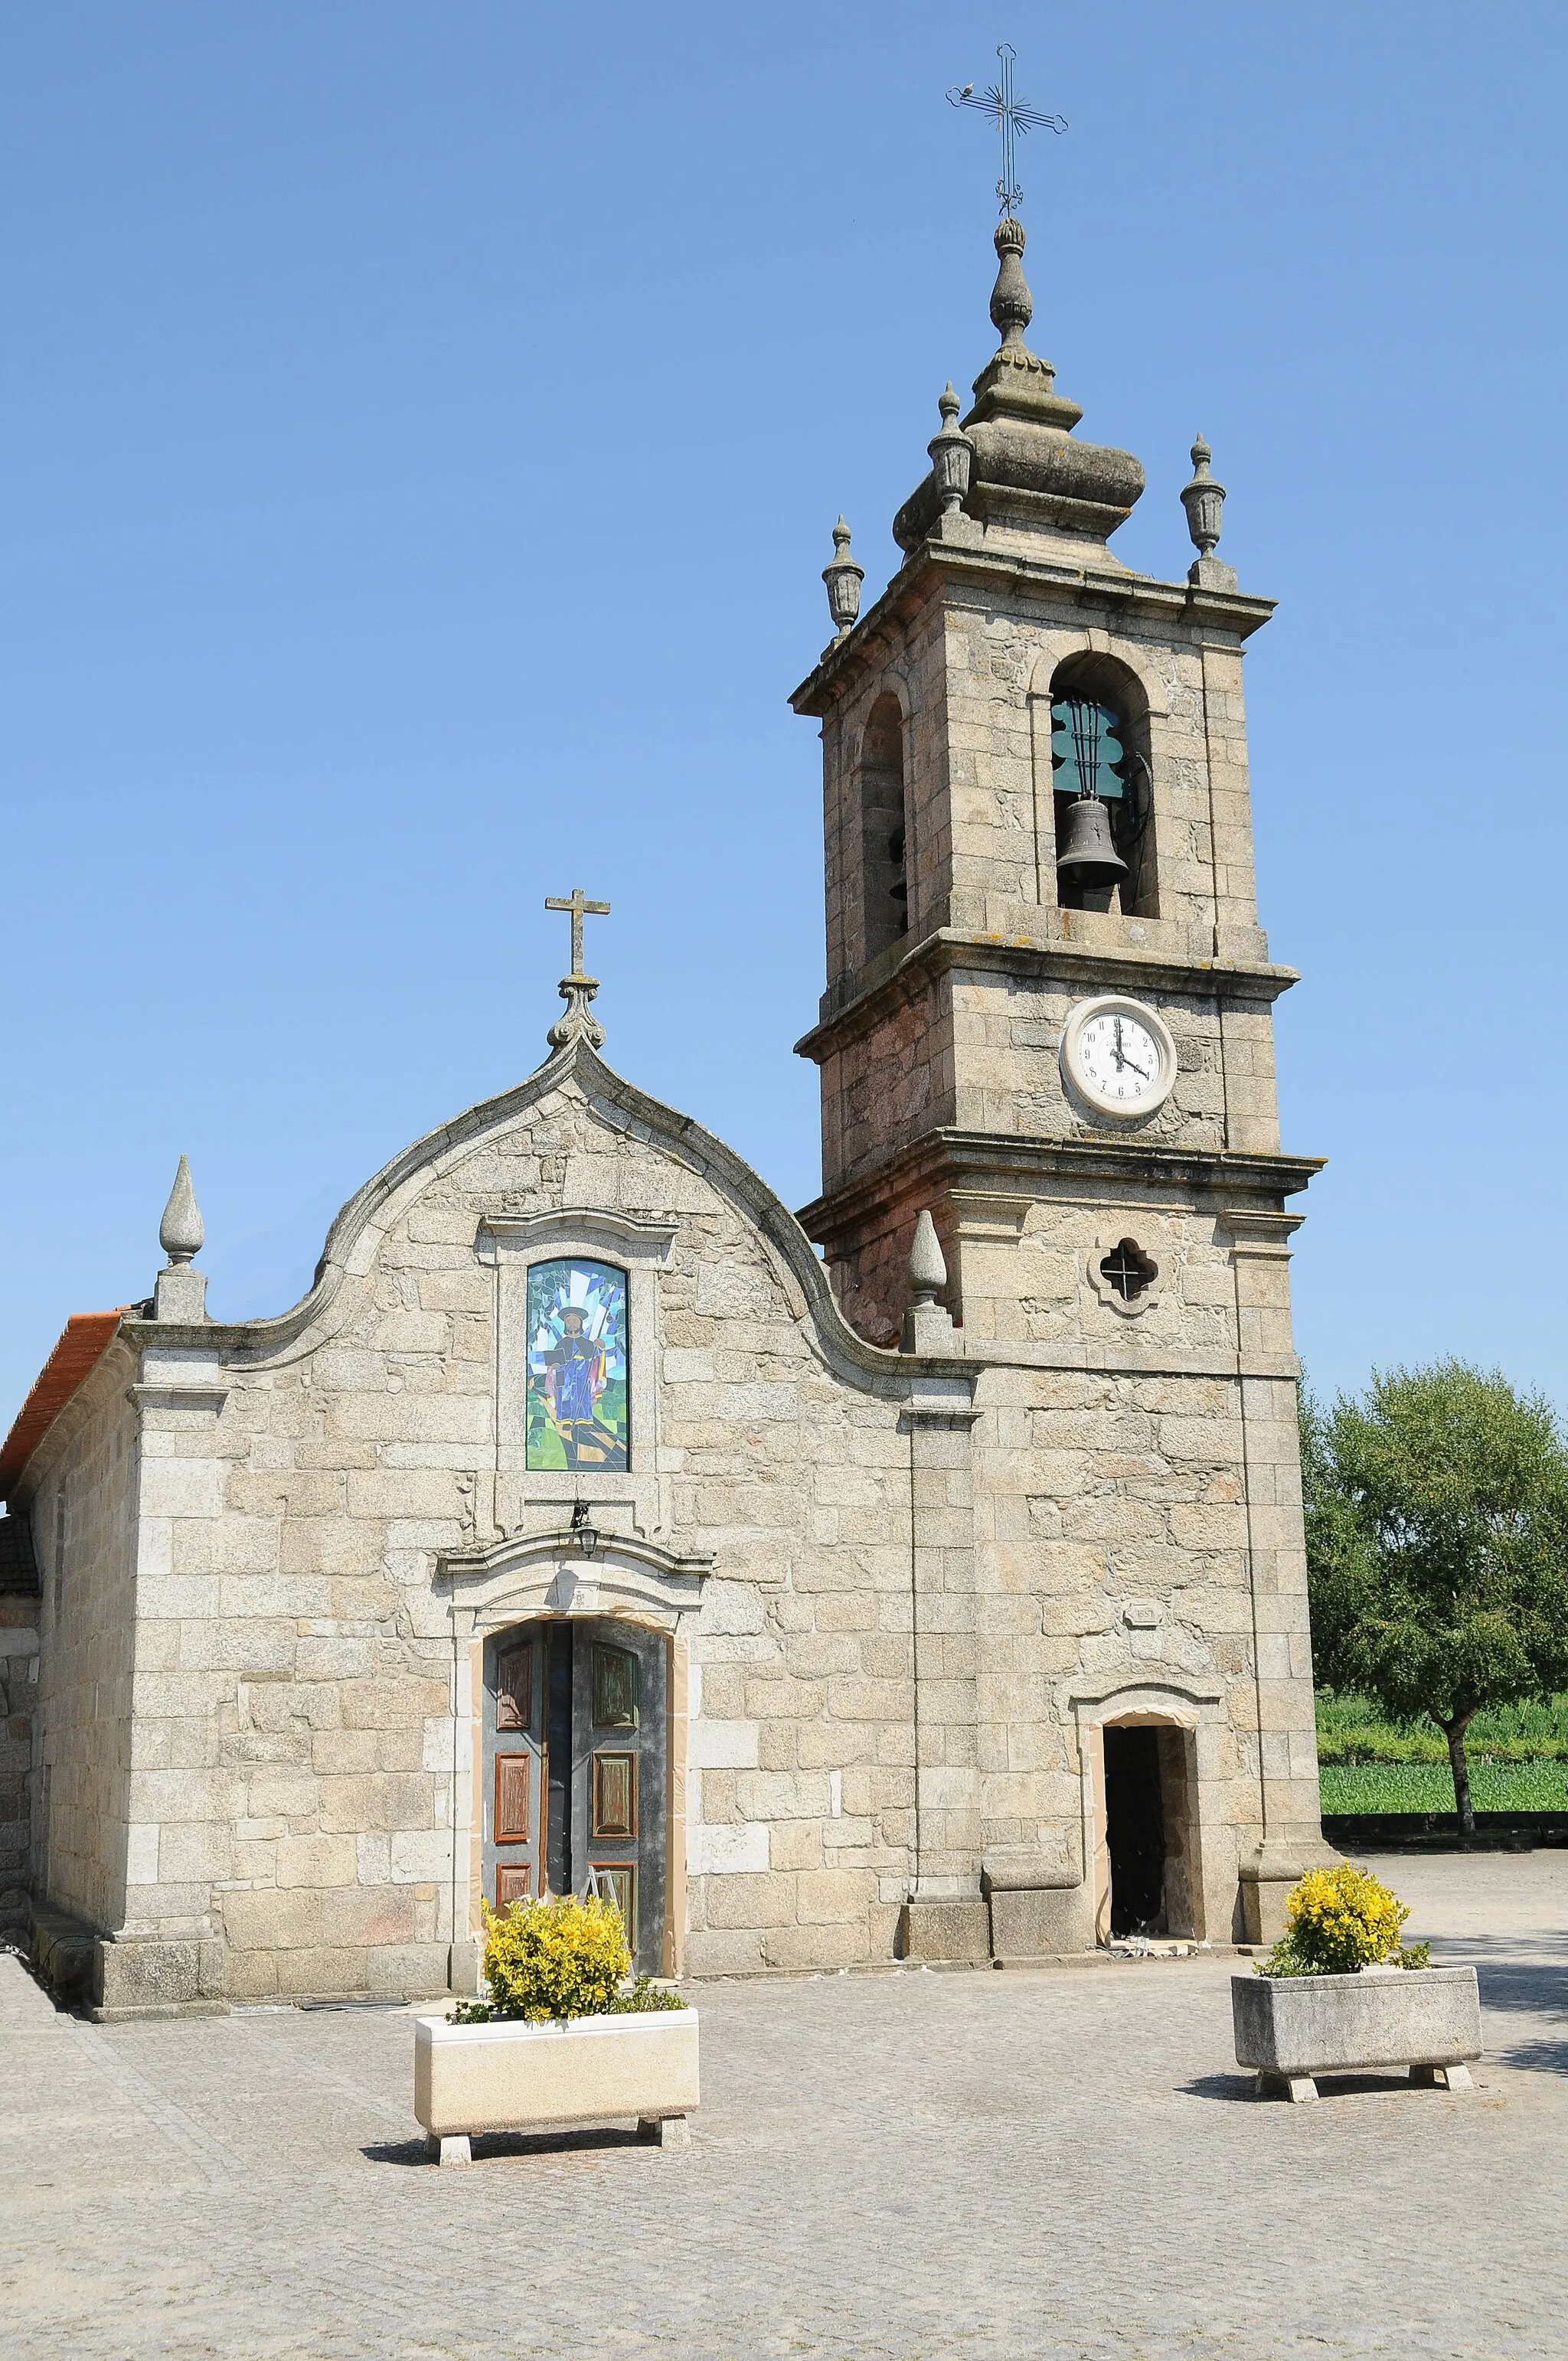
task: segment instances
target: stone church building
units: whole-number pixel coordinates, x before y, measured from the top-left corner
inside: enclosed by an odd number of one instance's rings
[[[0,1875],[44,1954],[83,1966],[104,2011],[475,1988],[480,1900],[594,1887],[620,1902],[643,1969],[692,1974],[1063,1955],[1131,1934],[1227,1942],[1272,1931],[1283,1890],[1321,1846],[1288,1270],[1294,1200],[1317,1167],[1278,1147],[1271,1005],[1295,978],[1271,961],[1255,910],[1241,657],[1272,609],[1214,555],[1223,496],[1201,444],[1183,499],[1199,558],[1175,581],[1130,571],[1107,546],[1144,488],[1137,460],[1077,435],[1080,413],[1028,345],[1022,228],[1006,217],[990,312],[1001,339],[963,419],[949,388],[926,475],[894,522],[902,566],[865,611],[844,527],[825,577],[838,635],[792,698],[824,742],[827,991],[800,1049],[822,1074],[822,1193],[796,1216],[723,1144],[604,1062],[576,892],[565,1009],[531,1078],[442,1125],[369,1180],[334,1222],[310,1292],[277,1318],[226,1324],[206,1316],[200,1213],[183,1164],[159,1234],[168,1260],[148,1301],[71,1319],[0,1453],[0,1637],[5,1677]]]

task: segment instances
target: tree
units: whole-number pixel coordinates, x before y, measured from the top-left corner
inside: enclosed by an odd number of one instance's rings
[[[1461,1829],[1475,1832],[1464,1736],[1480,1708],[1550,1695],[1568,1683],[1568,1453],[1555,1414],[1541,1397],[1518,1395],[1503,1377],[1450,1359],[1422,1369],[1376,1373],[1365,1400],[1341,1395],[1326,1415],[1304,1396],[1301,1439],[1310,1602],[1317,1676],[1335,1687],[1372,1695],[1397,1722],[1430,1716],[1446,1737]]]

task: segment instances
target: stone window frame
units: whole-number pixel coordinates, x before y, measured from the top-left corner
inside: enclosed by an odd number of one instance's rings
[[[906,665],[894,661],[865,682],[839,743],[849,758],[842,763],[839,783],[841,845],[850,852],[840,888],[848,894],[852,880],[852,920],[848,907],[842,913],[846,972],[863,981],[869,968],[891,970],[916,939],[920,911],[920,832],[915,774],[915,702]],[[861,785],[870,717],[885,697],[897,703],[900,719],[902,795],[905,832],[905,932],[875,955],[870,952],[865,928],[864,818]],[[851,939],[860,949],[858,965],[849,957]]]
[[[1036,897],[1042,908],[1058,908],[1056,853],[1054,770],[1051,754],[1053,690],[1061,673],[1073,669],[1092,676],[1104,663],[1126,675],[1143,708],[1128,718],[1133,739],[1129,751],[1148,765],[1147,786],[1151,796],[1152,892],[1141,897],[1154,906],[1141,913],[1143,923],[1157,923],[1164,903],[1165,864],[1161,851],[1160,735],[1169,715],[1168,690],[1155,660],[1157,651],[1148,642],[1098,627],[1055,629],[1040,634],[1039,651],[1031,667],[1027,693],[1034,778]],[[1141,914],[1123,912],[1135,925]]]
[[[1085,1269],[1090,1286],[1102,1302],[1124,1320],[1140,1317],[1160,1298],[1169,1271],[1169,1258],[1164,1259],[1137,1233],[1131,1220],[1098,1230],[1093,1244],[1086,1250]],[[1156,1263],[1156,1275],[1141,1291],[1130,1301],[1124,1298],[1102,1271],[1100,1265],[1119,1245],[1127,1236]]]
[[[504,1529],[529,1510],[552,1507],[568,1510],[576,1500],[629,1506],[635,1527],[646,1533],[662,1526],[659,1475],[658,1270],[666,1265],[676,1224],[614,1213],[576,1209],[528,1216],[487,1215],[477,1233],[476,1254],[495,1268],[495,1444],[498,1521]],[[626,1272],[630,1412],[627,1469],[529,1470],[526,1466],[527,1282],[532,1265],[575,1257],[612,1264]]]
[[[906,703],[895,687],[884,684],[873,699],[860,728],[854,774],[858,837],[859,921],[862,969],[909,943],[913,918],[909,857],[912,848],[910,822],[910,721]],[[892,804],[878,804],[876,825],[872,824],[867,792],[872,778],[891,780],[891,765],[872,759],[873,724],[884,729],[889,739],[896,735],[898,762],[896,818],[903,846],[902,867],[905,888],[905,922],[902,929],[873,943],[873,901],[883,898],[879,884],[874,889],[871,855],[872,840],[881,838],[895,809]],[[891,708],[896,722],[886,712]]]

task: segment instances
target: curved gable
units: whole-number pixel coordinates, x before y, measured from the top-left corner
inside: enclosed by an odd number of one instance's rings
[[[272,1318],[171,1332],[169,1323],[126,1322],[129,1334],[218,1345],[227,1356],[261,1364],[292,1359],[327,1341],[337,1331],[344,1281],[368,1273],[387,1235],[416,1199],[445,1172],[473,1160],[489,1142],[501,1143],[559,1091],[576,1092],[606,1131],[646,1143],[705,1180],[760,1238],[782,1283],[795,1320],[808,1323],[816,1344],[836,1374],[862,1386],[908,1368],[905,1357],[870,1345],[849,1326],[838,1306],[821,1263],[792,1212],[748,1164],[696,1121],[663,1104],[613,1071],[580,1038],[548,1060],[519,1086],[466,1110],[400,1151],[345,1203],[333,1223],[310,1290],[294,1307]]]

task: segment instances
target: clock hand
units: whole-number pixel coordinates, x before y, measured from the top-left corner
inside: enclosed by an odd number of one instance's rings
[[[1124,1059],[1121,1063],[1144,1079],[1149,1079],[1147,1071],[1131,1060]]]
[[[1123,1069],[1128,1062],[1124,1054],[1122,1043],[1123,1026],[1120,1018],[1116,1016],[1113,1020],[1113,1052],[1118,1069]]]

